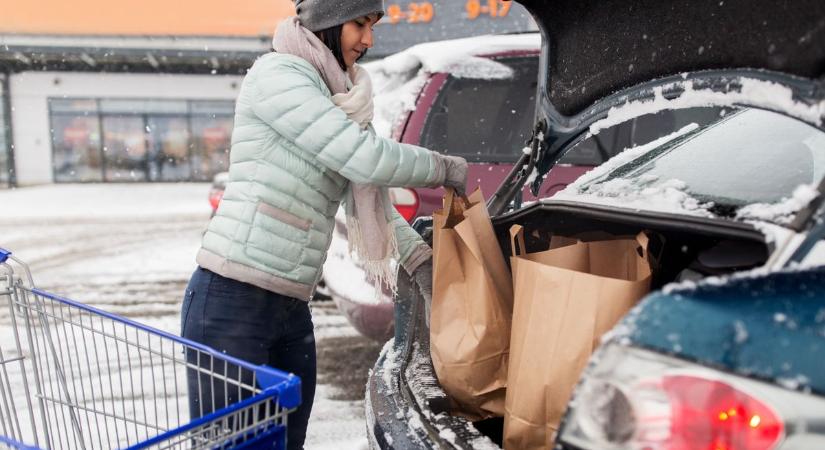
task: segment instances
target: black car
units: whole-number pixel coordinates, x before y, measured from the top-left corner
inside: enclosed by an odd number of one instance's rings
[[[487,203],[503,253],[510,254],[508,229],[516,223],[526,228],[527,251],[540,251],[550,236],[632,236],[643,230],[651,236],[651,252],[656,254],[652,291],[604,340],[577,388],[553,445],[561,449],[825,449],[825,259],[823,193],[825,174],[825,1],[778,2],[757,0],[678,0],[668,1],[522,0],[539,25],[542,37],[535,123],[530,148]],[[368,382],[366,409],[371,448],[498,448],[502,438],[502,419],[472,422],[449,413],[450,402],[439,385],[430,358],[428,330],[424,315],[427,299],[407,280],[401,279],[395,312],[396,334],[383,350]],[[545,176],[564,155],[611,144],[605,137],[634,132],[646,135],[645,143],[618,154],[553,197],[523,205],[520,196],[525,183],[537,193]],[[414,225],[426,239],[431,235],[430,222],[421,219]]]

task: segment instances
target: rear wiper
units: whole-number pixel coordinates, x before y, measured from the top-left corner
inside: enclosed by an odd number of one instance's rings
[[[531,137],[527,144],[530,148],[530,154],[522,154],[510,172],[496,191],[487,201],[487,205],[490,216],[495,216],[499,215],[505,211],[512,200],[517,196],[520,198],[525,182],[534,169],[539,158],[541,147],[543,143],[547,129],[547,125],[546,120],[542,119],[535,124]]]

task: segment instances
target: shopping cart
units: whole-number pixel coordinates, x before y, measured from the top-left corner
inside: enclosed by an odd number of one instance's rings
[[[0,248],[0,448],[104,449],[117,448],[145,449],[285,448],[287,416],[300,402],[300,378],[268,367],[254,365],[185,339],[35,288],[28,266]]]

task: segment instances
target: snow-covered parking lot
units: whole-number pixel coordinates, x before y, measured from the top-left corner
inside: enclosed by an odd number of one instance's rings
[[[177,334],[180,326],[180,304],[186,283],[195,266],[194,257],[210,213],[207,197],[209,185],[201,183],[175,184],[64,184],[0,190],[0,246],[14,252],[16,256],[29,264],[38,287],[156,327]],[[312,304],[318,347],[319,384],[308,432],[307,449],[358,449],[366,447],[363,396],[367,374],[380,349],[380,345],[358,335],[330,301]],[[0,335],[7,335],[7,330],[0,330]]]

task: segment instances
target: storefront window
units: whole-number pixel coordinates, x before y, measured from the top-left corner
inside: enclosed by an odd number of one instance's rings
[[[100,143],[99,121],[97,115],[53,114],[52,119],[53,141],[54,150],[53,163],[55,181],[102,181],[102,161]]]
[[[55,182],[90,182],[102,180],[102,163],[101,144],[97,102],[92,99],[52,99],[49,103],[51,114],[51,130],[53,149],[53,166]]]
[[[229,164],[229,151],[233,121],[232,117],[192,117],[193,132],[195,136],[193,152],[191,159],[193,170],[193,178],[202,181],[211,180],[216,173],[227,171]]]
[[[230,102],[205,101],[192,103],[192,114],[193,150],[191,158],[194,179],[204,181],[211,180],[216,173],[227,171],[229,164],[229,153],[233,123],[234,105]]]
[[[141,99],[53,99],[50,103],[53,133],[54,165],[55,180],[68,182],[101,181],[208,181],[217,173],[227,170],[233,120],[234,101],[145,100]]]
[[[103,150],[105,161],[105,181],[148,181],[147,173],[149,168],[147,156],[147,143],[145,131],[146,127],[143,116],[103,116],[102,120],[103,128]]]
[[[186,116],[149,116],[147,122],[148,141],[150,145],[149,160],[149,178],[153,181],[183,181],[192,179],[189,156],[190,140],[190,134],[188,128],[188,121]]]
[[[103,114],[122,114],[126,115],[159,114],[173,114],[186,115],[188,111],[187,101],[183,100],[162,100],[140,99],[100,99],[100,109]]]

